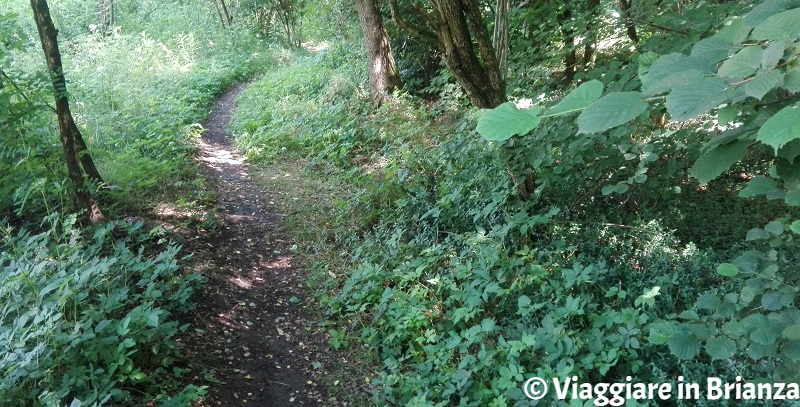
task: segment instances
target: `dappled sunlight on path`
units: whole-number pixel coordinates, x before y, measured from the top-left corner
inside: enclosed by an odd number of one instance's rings
[[[199,145],[198,161],[209,169],[210,179],[218,195],[220,229],[218,234],[191,241],[187,250],[194,252],[196,264],[202,264],[209,281],[198,295],[195,328],[200,334],[187,341],[197,364],[221,384],[211,385],[206,406],[253,406],[324,405],[322,393],[315,382],[312,365],[323,351],[318,344],[320,337],[307,319],[305,287],[301,271],[296,268],[291,249],[292,242],[279,231],[281,215],[275,212],[274,197],[254,180],[253,171],[227,139],[226,129],[236,97],[245,85],[237,85],[219,100],[205,125],[206,131]]]

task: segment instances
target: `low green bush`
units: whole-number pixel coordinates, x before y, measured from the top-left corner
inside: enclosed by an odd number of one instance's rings
[[[56,215],[47,217],[48,230],[39,234],[26,229],[15,231],[9,226],[3,226],[0,255],[0,296],[4,299],[0,312],[0,371],[4,372],[0,382],[0,406],[126,405],[134,398],[158,403],[182,399],[187,403],[202,393],[204,389],[191,386],[180,389],[176,381],[185,370],[173,364],[179,347],[172,337],[189,326],[176,322],[176,315],[190,310],[194,305],[188,299],[201,279],[199,275],[181,273],[176,258],[179,248],[170,242],[163,251],[157,249],[159,237],[155,230],[147,233],[141,229],[141,224],[109,223],[92,230],[80,230],[75,226],[76,216]]]

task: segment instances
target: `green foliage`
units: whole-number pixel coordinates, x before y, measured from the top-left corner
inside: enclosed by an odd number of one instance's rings
[[[172,314],[192,309],[189,298],[200,277],[196,275],[181,276],[175,257],[179,248],[171,244],[162,252],[147,254],[145,247],[153,245],[154,236],[142,232],[140,224],[108,224],[88,233],[75,228],[75,216],[52,215],[46,219],[50,227],[46,232],[36,234],[24,229],[14,233],[10,227],[4,226],[0,258],[0,295],[4,300],[0,313],[0,346],[4,351],[0,360],[0,369],[5,373],[0,380],[0,404],[26,406],[101,405],[109,403],[125,406],[134,392],[145,399],[161,402],[167,401],[176,391],[174,380],[164,380],[182,373],[172,365],[178,346],[171,338],[187,326],[179,326]],[[178,397],[188,402],[203,393],[203,389],[189,386]]]
[[[73,113],[101,173],[106,181],[103,206],[111,205],[114,211],[126,213],[141,211],[166,192],[184,189],[197,175],[191,162],[195,149],[194,144],[202,128],[198,125],[207,115],[210,103],[222,89],[266,69],[272,62],[272,53],[261,49],[262,43],[242,30],[224,30],[216,25],[215,14],[205,1],[201,8],[194,2],[166,5],[160,3],[136,2],[140,9],[128,9],[126,4],[117,4],[120,28],[107,35],[89,31],[86,26],[72,26],[75,20],[56,18],[62,34],[61,45]],[[0,143],[0,167],[5,175],[0,182],[0,213],[33,220],[52,209],[69,212],[71,208],[62,156],[57,140],[57,124],[49,107],[52,101],[39,44],[18,40],[33,28],[29,10],[22,5],[2,5],[18,12],[21,17],[0,19],[0,38],[8,38],[9,52],[3,55],[5,76],[0,76],[3,91],[0,106],[9,108],[9,120],[0,119],[4,136]],[[79,11],[64,3],[53,8],[55,17]]]
[[[741,17],[733,17],[714,35],[693,45],[690,54],[670,53],[656,58],[657,54],[642,54],[638,71],[643,93],[613,91],[584,108],[577,120],[578,133],[607,132],[613,144],[622,147],[617,135],[630,132],[630,127],[620,131],[613,130],[651,109],[657,111],[664,108],[674,121],[707,120],[700,115],[713,114],[721,128],[706,143],[689,172],[702,183],[708,183],[745,158],[756,141],[769,146],[776,157],[770,164],[769,177],[754,177],[740,193],[742,197],[765,195],[770,199],[780,199],[790,206],[800,205],[796,164],[799,115],[795,97],[784,78],[794,76],[798,55],[795,41],[800,35],[795,28],[798,10],[793,2],[767,1]],[[791,219],[787,216],[747,232],[747,241],[768,240],[768,249],[751,243],[750,249],[730,263],[721,263],[717,270],[720,275],[738,279],[700,297],[694,309],[671,315],[650,328],[659,334],[650,337],[653,344],[668,343],[671,353],[681,359],[694,359],[703,351],[714,360],[728,360],[742,354],[757,362],[769,360],[775,370],[769,374],[776,380],[794,379],[798,368],[797,345],[793,335],[797,311],[794,300],[797,294],[794,236],[785,232]],[[510,166],[515,172],[536,171],[543,186],[552,178],[539,163],[524,159],[532,153],[516,152],[511,154]],[[648,164],[626,182],[604,187],[603,194],[628,194],[631,182],[648,184],[648,174],[653,172]],[[500,128],[481,125],[491,114],[484,114],[477,128],[486,140],[507,140]],[[650,107],[643,102],[643,97],[666,94],[665,103]],[[662,158],[668,153],[664,146],[649,142],[648,149]],[[542,132],[536,132],[524,138],[539,139]],[[569,93],[564,100],[579,98]]]
[[[339,81],[342,54],[322,54],[291,66],[288,75],[272,74],[255,94],[242,97],[242,115],[235,124],[255,159],[290,153],[323,161],[357,191],[351,201],[340,203],[339,228],[323,230],[338,256],[352,252],[340,271],[329,263],[316,265],[330,279],[319,296],[338,325],[329,329],[331,347],[336,351],[366,349],[381,360],[372,380],[376,405],[523,405],[528,402],[519,386],[527,377],[578,377],[585,382],[622,382],[629,375],[642,382],[665,382],[678,377],[743,377],[771,381],[796,380],[798,331],[796,317],[797,212],[776,201],[793,202],[798,144],[789,121],[794,113],[792,90],[799,85],[794,68],[797,47],[791,40],[772,38],[770,17],[788,10],[785,2],[766,3],[720,25],[726,14],[710,14],[715,10],[732,10],[735,5],[692,2],[682,14],[655,12],[654,24],[676,28],[667,35],[646,34],[637,52],[599,55],[597,66],[577,76],[586,81],[571,92],[554,92],[552,82],[526,91],[542,103],[527,110],[511,103],[476,114],[477,122],[442,99],[420,108],[404,96],[374,112],[364,108],[361,92],[337,93],[317,90]],[[782,126],[767,139],[777,150],[758,139],[757,131],[776,116]],[[370,129],[391,135],[391,140],[363,142]],[[306,98],[291,93],[304,83],[311,89]],[[466,129],[474,128],[493,143],[483,143]],[[773,202],[738,199],[765,195]],[[270,108],[256,110],[259,100]]]

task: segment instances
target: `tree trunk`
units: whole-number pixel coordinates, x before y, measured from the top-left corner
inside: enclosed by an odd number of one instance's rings
[[[637,43],[639,42],[639,40],[635,24],[631,15],[631,8],[632,0],[619,0],[621,15],[624,21],[626,27],[626,31],[627,35],[632,42]]]
[[[228,11],[227,7],[224,0],[214,0],[217,11],[223,28],[228,28],[232,27],[232,18]]]
[[[576,71],[577,59],[575,47],[575,43],[574,29],[571,22],[572,16],[572,10],[569,0],[564,1],[564,9],[559,13],[557,18],[563,38],[564,46],[567,51],[564,62],[565,66],[564,75],[564,81],[568,83],[572,83]]]
[[[370,88],[373,99],[380,105],[386,100],[393,90],[402,87],[402,82],[400,78],[392,52],[388,35],[383,24],[378,5],[376,0],[356,0],[356,5],[369,59],[369,76]]]
[[[86,210],[88,219],[92,224],[103,221],[104,217],[94,198],[86,187],[81,164],[87,172],[92,171],[99,177],[80,133],[71,114],[66,89],[66,85],[60,53],[57,41],[57,32],[52,21],[46,0],[30,0],[42,46],[50,73],[53,88],[60,131],[60,139],[64,153],[69,176],[74,186],[78,205]]]
[[[495,50],[498,67],[503,82],[507,80],[509,41],[509,21],[508,16],[511,4],[511,0],[497,0],[496,6],[495,23],[493,35],[493,45]]]
[[[600,4],[600,0],[588,0],[588,15],[589,21],[586,28],[586,42],[584,46],[583,63],[583,69],[588,71],[588,67],[595,62],[595,52],[594,48],[597,41],[598,34],[596,29],[598,16],[598,11]]]
[[[390,0],[393,20],[401,27],[423,39],[432,42],[442,51],[445,64],[459,82],[475,106],[481,108],[493,108],[506,101],[505,82],[502,76],[494,49],[477,0],[445,0],[431,1],[432,14],[426,8],[416,4],[412,8],[424,23],[425,27],[416,26],[402,17],[397,0]]]

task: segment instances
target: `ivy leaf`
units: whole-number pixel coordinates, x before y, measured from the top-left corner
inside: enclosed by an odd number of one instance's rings
[[[790,230],[796,234],[800,234],[800,220],[796,220],[790,224]]]
[[[643,100],[643,95],[639,92],[613,92],[604,96],[586,107],[577,119],[579,129],[579,133],[591,134],[601,132],[623,124],[636,117],[645,111],[648,106]]]
[[[734,355],[737,350],[736,343],[732,340],[723,336],[717,336],[708,340],[705,346],[705,350],[712,358],[712,360],[728,360]]]
[[[698,355],[701,348],[701,341],[690,332],[683,331],[679,331],[670,337],[668,344],[671,352],[680,359],[691,359]]]
[[[776,69],[773,69],[765,72],[760,72],[751,80],[744,85],[745,94],[757,99],[761,99],[771,90],[781,85],[785,75]]]
[[[595,101],[601,96],[603,89],[603,83],[597,80],[592,80],[582,84],[568,94],[557,104],[547,111],[548,116],[570,113],[582,110]]]
[[[728,90],[728,84],[722,79],[715,77],[709,77],[697,81],[691,84],[683,85],[675,87],[666,99],[667,110],[674,120],[683,121],[691,119],[716,107],[729,98]]]
[[[514,135],[525,135],[539,125],[541,118],[539,114],[542,110],[538,107],[533,107],[529,109],[518,109],[512,102],[506,102],[493,109],[485,110],[480,118],[476,129],[481,136],[490,141],[501,141],[506,140]]]
[[[738,268],[734,264],[728,263],[721,263],[717,268],[717,273],[723,276],[727,277],[731,277],[736,276],[739,272]]]
[[[777,188],[775,181],[769,178],[761,176],[759,176],[752,179],[748,182],[746,187],[740,191],[739,196],[744,198],[757,196],[766,194],[771,192]]]
[[[701,184],[705,184],[717,177],[733,165],[743,159],[747,152],[751,141],[745,140],[737,140],[737,141],[723,145],[718,146],[703,154],[694,164],[690,170],[691,175],[699,180]]]
[[[758,70],[761,64],[763,50],[758,46],[745,46],[735,54],[725,61],[719,69],[717,73],[721,76],[730,78],[735,80],[739,80],[749,76]]]
[[[800,21],[800,7],[795,9],[784,11],[769,17],[766,21],[755,27],[752,33],[753,38],[757,40],[783,40],[788,42],[792,42],[800,36],[800,24],[797,23]]]
[[[757,139],[763,143],[771,146],[777,151],[780,147],[793,140],[800,138],[800,104],[786,107],[771,117],[758,131]]]

